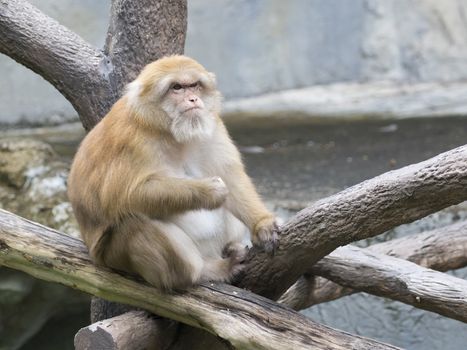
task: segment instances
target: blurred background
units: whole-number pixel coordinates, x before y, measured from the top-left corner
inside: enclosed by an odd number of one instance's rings
[[[189,0],[186,52],[216,74],[219,87],[225,98],[223,114],[230,132],[242,151],[249,172],[269,206],[285,219],[314,201],[387,171],[420,161],[465,143],[467,130],[467,2],[460,0],[234,0]],[[84,133],[76,113],[64,97],[42,78],[4,55],[0,56],[0,207],[76,236],[78,232],[65,193],[68,170],[71,158]],[[0,349],[73,349],[73,334],[89,322],[89,297],[63,287],[42,282],[12,270],[0,267]],[[312,319],[349,332],[374,338],[409,349],[464,349],[467,342],[467,325],[396,302],[360,293],[303,311]],[[96,46],[103,47],[107,28],[110,1],[74,0],[30,0],[34,5]],[[443,226],[467,217],[467,205],[461,204],[411,224],[392,230],[373,240],[379,241]],[[467,270],[451,272],[457,276],[467,277]],[[359,242],[363,246],[372,242]]]

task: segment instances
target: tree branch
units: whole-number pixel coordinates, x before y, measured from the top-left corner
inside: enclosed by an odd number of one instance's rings
[[[389,255],[410,261],[419,265],[439,271],[447,271],[467,266],[467,220],[442,228],[396,239],[370,246],[366,249],[372,252]],[[297,310],[304,309],[317,304],[334,300],[344,296],[359,292],[331,281],[325,278],[313,275],[319,273],[319,269],[315,270],[311,267],[309,275],[302,276],[278,301]],[[327,265],[327,261],[324,257],[319,263],[329,269],[333,267]]]
[[[39,74],[61,92],[73,106],[78,113],[86,130],[90,130],[108,111],[122,93],[124,85],[132,80],[145,65],[167,54],[182,53],[185,40],[187,7],[186,0],[113,0],[109,29],[104,53],[93,47],[76,34],[43,13],[25,0],[0,0],[0,51]]]
[[[380,296],[386,297],[406,303],[419,308],[438,313],[447,317],[453,318],[463,322],[467,322],[467,281],[446,274],[422,267],[402,259],[392,257],[349,245],[337,249],[321,261],[312,268],[320,273],[319,274],[342,285]]]
[[[0,0],[0,52],[4,53],[43,77],[55,87],[67,98],[82,117],[87,130],[98,121],[102,110],[107,110],[113,102],[109,104],[105,96],[109,88],[106,79],[106,60],[103,54],[90,45],[79,36],[43,13],[25,0]]]
[[[301,211],[281,228],[281,243],[274,258],[254,250],[250,254],[244,277],[238,285],[259,294],[276,300],[302,275],[319,260],[339,246],[380,234],[393,227],[416,220],[451,205],[457,204],[467,199],[467,146],[462,146],[434,157],[426,161],[389,172],[354,186],[332,196],[324,199]]]
[[[224,339],[232,346],[237,348],[260,349],[396,349],[390,346],[358,336],[352,336],[315,323],[304,316],[267,299],[229,285],[219,284],[205,284],[191,289],[185,292],[162,293],[145,284],[93,265],[89,258],[87,250],[81,241],[21,218],[0,209],[0,264],[31,274],[37,278],[60,283],[106,299],[139,307],[149,311],[207,331]]]
[[[163,319],[155,317],[144,311],[131,311],[121,315],[95,323],[79,330],[74,339],[75,350],[90,350],[94,349],[117,350],[138,350],[142,349],[149,350],[160,350],[167,349],[176,334],[178,323],[167,319]]]
[[[146,64],[163,56],[173,54],[182,54],[184,50],[187,24],[187,5],[186,0],[161,0],[157,1],[151,0],[113,0],[112,4],[110,20],[104,52],[109,58],[116,70],[110,75],[116,91],[122,91],[125,84],[133,80]]]

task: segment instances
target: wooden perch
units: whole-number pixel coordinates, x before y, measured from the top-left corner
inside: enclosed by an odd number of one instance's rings
[[[178,323],[165,319],[157,318],[150,314],[144,311],[131,311],[116,317],[97,322],[87,327],[81,329],[76,335],[74,341],[75,350],[136,350],[140,349],[151,350],[158,350],[167,349],[177,330]]]
[[[407,260],[422,266],[441,271],[446,271],[467,266],[467,220],[445,227],[372,245],[366,248],[372,252],[389,255]],[[304,309],[316,304],[330,301],[359,291],[348,288],[322,277],[314,276],[319,273],[319,269],[315,270],[311,267],[309,274],[302,277],[280,298],[279,302],[298,310]],[[332,265],[327,266],[327,262],[325,258],[318,263],[326,268],[332,270]],[[352,261],[357,257],[351,257]],[[334,259],[339,259],[335,255]]]
[[[270,300],[232,286],[223,284],[205,284],[191,289],[185,292],[162,293],[143,283],[113,272],[107,269],[94,266],[89,259],[87,250],[81,241],[40,225],[21,218],[4,210],[0,210],[0,264],[12,268],[28,273],[37,278],[59,283],[110,300],[139,307],[149,311],[207,331],[225,340],[229,345],[237,348],[262,349],[396,349],[394,347],[358,336],[353,336],[316,323],[306,317]]]
[[[373,252],[369,250],[348,245],[337,249],[314,266],[313,270],[318,271],[320,275],[340,284],[351,288],[396,300],[467,323],[467,281],[444,273],[425,268],[408,261]]]
[[[404,237],[386,242],[373,245],[367,248],[368,250],[401,258],[411,261],[420,265],[442,271],[460,268],[467,265],[467,220],[438,229]],[[343,286],[322,277],[315,277],[311,275],[301,279],[280,298],[279,302],[298,310],[323,302],[330,301],[359,291]],[[116,329],[107,325],[120,319],[125,320],[130,324],[138,323],[140,328],[147,329],[157,328],[157,322],[161,320],[154,320],[147,315],[143,316],[139,314],[135,316],[133,311],[102,322],[98,322],[82,329],[75,338],[75,350],[86,350],[82,345],[87,343],[100,344],[104,341],[113,344],[108,350],[122,348],[117,345],[126,339],[130,339],[137,328],[128,327]],[[152,345],[158,343],[149,333],[143,344]],[[318,262],[332,271],[333,264],[328,264],[326,258]],[[137,346],[129,346],[125,349],[132,350],[140,349]],[[349,260],[354,261],[357,257],[347,256]],[[309,273],[319,273],[319,269],[315,272],[312,268]],[[347,274],[341,274],[341,278],[346,278]],[[99,327],[99,332],[92,331]],[[345,260],[341,263],[345,266]],[[416,308],[421,306],[417,303]],[[333,258],[338,259],[338,255]],[[347,280],[352,280],[353,276]]]

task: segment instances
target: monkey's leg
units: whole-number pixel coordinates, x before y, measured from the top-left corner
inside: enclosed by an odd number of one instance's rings
[[[231,244],[227,244],[223,251],[223,258],[216,258],[218,259],[210,258],[204,259],[204,264],[201,276],[200,277],[200,282],[209,281],[219,281],[228,282],[232,280],[244,267],[243,263],[245,259],[247,250],[241,243],[233,242]]]
[[[119,225],[117,231],[113,233],[111,245],[107,251],[115,250],[125,254],[113,254],[107,253],[104,259],[106,265],[138,274],[157,288],[164,289],[184,288],[197,283],[210,280],[227,281],[239,270],[238,266],[240,263],[238,254],[225,258],[204,258],[190,237],[176,225],[140,216],[129,218]]]

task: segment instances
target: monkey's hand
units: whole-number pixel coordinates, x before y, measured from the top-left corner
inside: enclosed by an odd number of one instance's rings
[[[207,190],[206,197],[206,209],[214,209],[220,207],[225,201],[229,192],[227,187],[224,182],[220,177],[211,177],[202,180],[205,185]]]
[[[279,223],[277,219],[273,216],[269,216],[262,219],[255,225],[252,236],[252,241],[253,245],[261,247],[268,253],[274,254],[277,247],[278,247],[279,243],[278,229]]]

